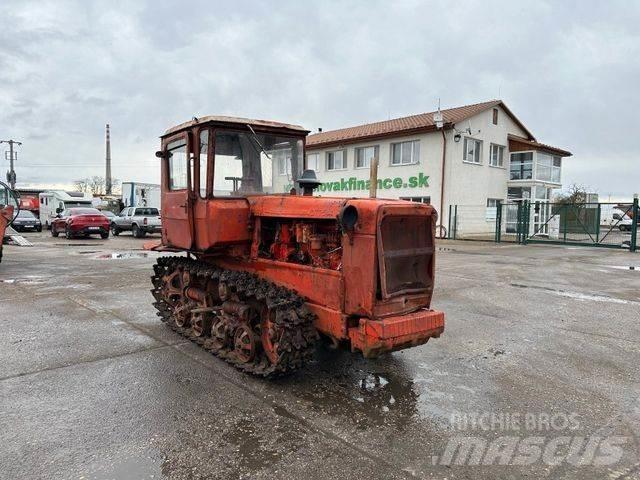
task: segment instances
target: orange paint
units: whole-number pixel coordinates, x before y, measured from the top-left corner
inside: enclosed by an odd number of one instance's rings
[[[320,332],[369,356],[420,344],[440,335],[444,329],[444,313],[430,310],[434,273],[434,231],[437,214],[431,206],[397,200],[371,199],[354,199],[293,195],[254,195],[242,197],[211,196],[216,174],[213,151],[204,156],[197,141],[202,130],[210,128],[209,138],[215,138],[215,128],[249,130],[234,119],[225,121],[215,116],[210,120],[189,122],[173,129],[162,139],[162,212],[163,226],[162,245],[152,248],[162,251],[187,251],[204,261],[229,269],[249,271],[276,284],[295,291],[316,315],[315,327]],[[208,198],[203,198],[197,185],[204,184],[204,174],[201,179],[199,162],[187,161],[187,189],[169,190],[167,145],[178,140],[186,142],[187,158],[206,158],[208,162]],[[256,132],[305,137],[305,131],[272,123],[256,122],[251,124]],[[347,207],[358,212],[356,224],[347,228],[341,216]]]

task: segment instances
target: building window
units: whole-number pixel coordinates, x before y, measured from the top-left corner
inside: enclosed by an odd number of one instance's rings
[[[326,157],[326,170],[337,170],[346,169],[346,150],[337,150],[339,151],[327,152]]]
[[[530,187],[508,187],[508,201],[517,201],[526,199],[530,199],[531,195],[531,191]]]
[[[287,175],[290,176],[291,174],[291,157],[290,150],[286,149],[276,150],[275,154],[277,162],[278,175],[283,176]]]
[[[490,154],[489,165],[496,167],[503,167],[504,163],[504,155],[505,147],[500,145],[494,144],[490,144]]]
[[[497,217],[497,209],[499,204],[502,203],[502,199],[487,198],[486,209],[485,217],[486,221],[495,221]]]
[[[511,153],[510,170],[510,180],[527,180],[532,179],[533,169],[533,152],[525,152],[521,153]]]
[[[378,147],[376,146],[372,146],[368,147],[360,147],[355,149],[355,168],[369,168],[371,164],[372,159],[377,155]]]
[[[307,154],[307,167],[305,168],[313,170],[317,172],[320,170],[319,159],[320,156],[319,153],[309,153],[311,154]]]
[[[481,162],[482,141],[467,137],[465,137],[464,142],[464,156],[463,158],[465,162],[480,164]]]
[[[419,141],[411,141],[391,144],[391,165],[402,165],[415,164],[419,163],[420,146]]]
[[[401,201],[402,200],[410,201],[418,203],[431,204],[431,199],[430,195],[425,197],[400,197]]]
[[[498,109],[496,108],[494,108],[492,114],[492,121],[494,125],[498,125]]]
[[[542,152],[537,152],[536,159],[536,179],[549,182],[560,183],[561,163],[561,158],[557,156],[553,156]]]

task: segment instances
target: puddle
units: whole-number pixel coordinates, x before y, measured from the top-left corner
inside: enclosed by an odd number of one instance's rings
[[[105,245],[102,243],[55,243],[52,245],[57,246],[65,246],[84,247],[88,247],[86,246],[92,247]]]
[[[4,279],[0,280],[0,283],[12,284],[31,285],[38,285],[46,283],[41,276],[24,276],[26,277]]]
[[[354,424],[357,429],[362,430],[388,425],[401,431],[414,421],[415,417],[419,415],[418,402],[420,396],[417,385],[402,368],[398,370],[368,364],[337,352],[324,352],[320,348],[317,354],[326,357],[319,360],[320,369],[313,372],[313,378],[296,385],[296,395],[311,403],[310,407],[315,413],[334,418],[336,422]]]
[[[627,270],[640,272],[640,267],[632,266],[608,266],[608,268],[610,268],[622,270]]]
[[[234,455],[238,463],[239,474],[253,473],[271,466],[282,458],[295,452],[301,447],[304,437],[297,427],[288,424],[276,423],[267,432],[263,427],[263,422],[255,418],[243,417],[222,435],[222,439],[234,447]]]
[[[120,478],[153,479],[159,479],[163,478],[161,466],[162,462],[158,459],[154,458],[155,454],[145,454],[142,452],[138,455],[121,457],[117,455],[113,458],[104,462],[106,464],[96,466],[89,471],[87,477],[80,476],[80,478],[90,478],[93,480],[108,480]]]
[[[510,286],[521,288],[528,288],[546,291],[553,293],[560,296],[581,300],[587,300],[620,304],[635,304],[640,302],[601,295],[586,294],[556,289],[549,287],[511,283]]]
[[[121,259],[143,258],[147,258],[150,254],[147,252],[112,252],[114,253],[101,254],[94,257],[94,258],[102,260]]]

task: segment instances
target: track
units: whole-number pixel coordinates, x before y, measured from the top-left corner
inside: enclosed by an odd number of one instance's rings
[[[172,329],[242,371],[264,377],[275,377],[300,369],[312,357],[318,335],[313,325],[315,317],[305,305],[304,300],[292,291],[269,282],[247,272],[228,270],[203,262],[182,257],[161,257],[154,266],[154,274],[151,278],[153,286],[151,292],[156,300],[154,304],[162,320]]]

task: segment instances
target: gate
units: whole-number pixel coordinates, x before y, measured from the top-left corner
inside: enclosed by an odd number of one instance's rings
[[[474,206],[450,205],[447,238],[465,240],[479,240],[500,242],[565,244],[570,245],[621,248],[636,252],[639,208],[637,198],[631,203],[574,203],[532,202],[526,201],[501,203],[496,201],[495,206]]]

